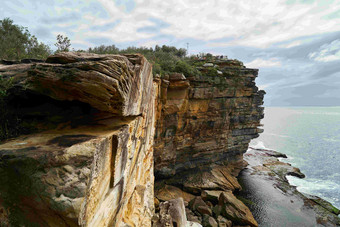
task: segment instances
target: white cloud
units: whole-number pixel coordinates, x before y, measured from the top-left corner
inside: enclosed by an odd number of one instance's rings
[[[309,58],[320,62],[328,62],[333,61],[340,60],[340,38],[329,43],[323,45],[319,48],[319,52],[314,52],[309,54]]]
[[[135,31],[136,23],[138,24],[148,17],[153,17],[162,20],[170,25],[160,31],[164,34],[172,35],[178,38],[193,38],[208,41],[229,37],[233,38],[231,42],[215,44],[227,46],[238,45],[260,47],[267,47],[274,43],[287,41],[297,37],[311,35],[340,30],[340,18],[336,18],[332,20],[323,19],[328,15],[340,9],[340,1],[327,2],[328,4],[320,0],[310,4],[286,4],[286,0],[241,0],[237,1],[221,0],[210,1],[186,0],[163,1],[153,0],[146,1],[142,0],[136,0],[136,7],[129,15],[121,11],[113,4],[113,1],[103,0],[99,0],[115,18],[119,15],[131,31]],[[137,33],[136,40],[139,37]]]
[[[256,59],[248,63],[245,63],[244,65],[249,68],[262,68],[273,67],[277,67],[281,66],[281,62],[274,58],[269,59],[267,60],[259,58],[256,58]]]
[[[295,41],[285,44],[279,45],[279,47],[284,48],[289,48],[298,46],[302,44],[302,41],[298,40],[300,41]]]
[[[43,2],[33,6],[26,0],[17,0],[18,4],[6,2],[0,12],[5,16],[9,16],[10,9],[20,12],[20,16],[27,17],[27,25],[38,26],[37,18],[51,18],[51,15],[56,15],[64,19],[66,14],[79,15],[79,18],[50,23],[50,29],[54,31],[61,28],[77,34],[75,38],[87,40],[104,38],[112,40],[113,43],[130,42],[138,43],[158,40],[157,37],[172,37],[177,40],[186,39],[194,39],[206,42],[208,47],[239,46],[247,46],[265,48],[278,43],[288,43],[281,46],[286,49],[301,44],[297,41],[289,43],[298,37],[314,35],[329,32],[340,31],[340,18],[327,19],[327,17],[340,9],[340,0],[316,0],[309,4],[301,3],[287,4],[287,0],[240,0],[236,1],[228,0],[215,0],[211,1],[201,0],[170,0],[166,1],[152,0],[135,0],[134,9],[126,11],[124,4],[117,5],[115,0],[59,1]],[[149,26],[155,27],[159,29],[144,31],[140,29]],[[91,29],[96,26],[108,26],[107,30]],[[160,26],[153,20],[160,20],[169,26]],[[119,21],[115,26],[109,27],[115,21]],[[73,28],[67,28],[71,24]]]

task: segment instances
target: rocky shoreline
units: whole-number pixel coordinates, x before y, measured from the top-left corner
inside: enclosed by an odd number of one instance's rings
[[[279,160],[279,158],[287,158],[286,155],[269,149],[257,149],[250,147],[244,155],[244,159],[249,165],[240,174],[238,179],[243,189],[236,196],[245,203],[250,209],[259,226],[340,226],[339,210],[326,201],[316,196],[309,195],[299,192],[295,186],[290,185],[286,177],[288,174],[300,178],[306,177],[299,169]]]

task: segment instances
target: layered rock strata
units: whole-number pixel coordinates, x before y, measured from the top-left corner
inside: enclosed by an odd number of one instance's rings
[[[258,128],[260,121],[263,117],[263,91],[259,91],[254,82],[259,70],[245,68],[240,62],[228,60],[206,65],[200,69],[202,73],[188,78],[181,74],[173,74],[161,81],[159,98],[155,143],[155,155],[156,197],[161,201],[183,197],[187,203],[201,197],[201,193],[207,193],[218,191],[215,202],[207,199],[203,202],[199,209],[187,205],[189,220],[208,226],[210,222],[217,222],[219,218],[226,218],[239,225],[245,225],[258,226],[247,207],[230,193],[241,188],[236,178],[239,172],[245,165],[243,161],[243,155],[247,150],[250,140],[257,137],[262,130]],[[228,213],[234,207],[238,207],[239,211]],[[214,208],[221,211],[213,212]],[[226,212],[222,214],[222,207]],[[225,200],[224,197],[233,198]],[[223,198],[219,198],[221,194]]]
[[[44,62],[25,61],[19,64],[6,61],[0,65],[1,76],[12,79],[13,85],[6,98],[11,125],[10,134],[17,137],[1,142],[0,147],[0,224],[12,226],[150,226],[152,218],[154,225],[181,226],[217,226],[258,225],[248,208],[232,194],[242,188],[235,177],[244,166],[243,155],[251,139],[257,137],[261,130],[257,128],[263,115],[262,101],[264,92],[257,89],[254,82],[258,70],[245,68],[239,61],[224,60],[202,65],[200,74],[188,76],[174,73],[161,79],[152,77],[151,66],[142,55],[100,55],[80,53],[60,53],[50,57]]]
[[[0,146],[0,205],[1,209],[0,222],[4,225],[17,226],[121,226],[125,224],[131,226],[150,226],[154,210],[153,199],[153,143],[155,123],[155,98],[158,90],[153,81],[151,65],[141,55],[130,55],[124,56],[63,53],[48,58],[45,63],[35,63],[15,65],[1,65],[0,70],[3,77],[13,77],[13,89],[9,91],[8,104],[9,111],[20,111],[18,115],[22,121],[21,125],[34,125],[34,133],[3,142]]]

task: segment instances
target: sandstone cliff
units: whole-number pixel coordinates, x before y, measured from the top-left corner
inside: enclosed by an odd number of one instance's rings
[[[34,133],[6,141],[0,145],[0,210],[0,220],[3,225],[21,226],[117,226],[125,223],[131,226],[150,226],[154,208],[153,203],[153,144],[155,117],[155,95],[157,91],[154,86],[150,64],[141,55],[112,56],[84,55],[68,53],[50,57],[45,63],[1,66],[0,70],[4,76],[12,76],[14,81],[13,90],[8,93],[9,110],[17,113],[23,121],[21,125],[34,125]]]
[[[103,55],[71,53],[62,53],[49,57],[44,63],[0,64],[0,73],[6,78],[12,78],[13,86],[9,89],[6,101],[13,133],[17,137],[0,142],[0,223],[4,225],[17,226],[151,226],[152,216],[154,225],[182,226],[200,223],[206,226],[257,225],[248,208],[231,193],[242,188],[235,178],[244,165],[242,155],[247,149],[249,141],[260,133],[259,122],[263,115],[262,101],[264,92],[258,90],[254,82],[258,70],[245,68],[237,61],[218,61],[200,68],[202,74],[185,77],[181,74],[173,74],[161,79],[152,77],[151,66],[142,55]],[[212,69],[217,74],[211,75]],[[25,133],[20,135],[16,131]],[[154,204],[154,191],[156,195]]]
[[[257,226],[256,222],[247,208],[242,202],[238,200],[229,192],[242,189],[236,178],[240,170],[244,167],[243,156],[251,139],[258,137],[261,130],[257,128],[263,116],[263,91],[259,91],[254,82],[259,70],[245,68],[240,62],[228,60],[230,61],[216,61],[212,64],[201,68],[202,75],[197,75],[186,78],[180,74],[173,74],[161,81],[160,86],[157,122],[154,149],[156,185],[155,190],[157,198],[162,201],[172,199],[181,196],[188,202],[200,194],[214,193],[216,201],[205,198],[200,205],[205,208],[200,211],[193,206],[189,206],[194,213],[188,216],[189,220],[207,224],[204,220],[204,214],[214,215],[216,222],[219,215],[211,210],[215,209],[221,209],[226,203],[218,204],[219,196],[229,194],[233,205],[243,207],[233,214],[225,214],[224,217],[233,220],[236,224]],[[209,75],[209,70],[218,68],[218,75]],[[245,214],[244,218],[238,213],[241,209]],[[182,190],[186,192],[186,196],[182,195]],[[224,207],[227,211],[230,207]]]

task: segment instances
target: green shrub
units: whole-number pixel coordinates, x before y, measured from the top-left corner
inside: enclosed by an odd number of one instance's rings
[[[9,88],[12,86],[12,80],[7,78],[4,78],[1,74],[0,76],[0,141],[8,137],[10,133],[10,119],[8,118],[12,117],[9,113],[7,105],[7,97]]]
[[[49,47],[41,42],[39,43],[37,39],[34,35],[31,35],[27,28],[17,25],[13,24],[12,20],[8,18],[4,18],[6,19],[0,20],[0,59],[15,60],[20,60],[26,58],[31,58],[44,59],[52,53]]]

